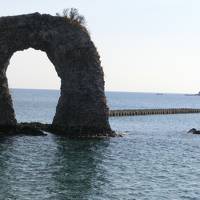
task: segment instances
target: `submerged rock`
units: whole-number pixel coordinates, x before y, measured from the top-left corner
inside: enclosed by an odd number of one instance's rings
[[[197,129],[193,128],[189,130],[188,133],[196,134],[200,134],[200,130],[195,130]]]

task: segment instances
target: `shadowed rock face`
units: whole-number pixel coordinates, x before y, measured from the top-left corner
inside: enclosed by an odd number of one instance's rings
[[[108,120],[108,109],[104,92],[104,86],[103,71],[100,62],[98,53],[85,28],[67,21],[64,18],[50,15],[42,15],[38,13],[34,13],[32,14],[15,16],[3,17],[0,18],[0,125],[7,126],[14,125],[18,122],[16,120],[11,97],[9,93],[6,72],[10,59],[15,52],[29,48],[33,48],[37,50],[41,50],[45,52],[55,67],[57,73],[61,80],[61,89],[60,96],[52,124],[64,128],[68,132],[90,133],[94,134],[99,133],[112,133]]]

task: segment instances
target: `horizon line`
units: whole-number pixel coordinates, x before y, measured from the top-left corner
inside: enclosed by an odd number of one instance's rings
[[[128,91],[112,90],[105,90],[105,92],[114,92],[129,93],[147,93],[162,94],[196,94],[198,93],[186,92],[164,92],[150,91],[146,92],[148,91]],[[60,89],[52,88],[10,88],[8,89],[15,90],[49,90],[60,91]]]

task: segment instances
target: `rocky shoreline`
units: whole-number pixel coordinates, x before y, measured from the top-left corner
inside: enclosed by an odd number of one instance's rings
[[[90,132],[86,130],[74,128],[67,129],[63,127],[59,126],[56,126],[52,124],[45,124],[37,122],[32,122],[28,123],[24,122],[26,123],[19,123],[15,125],[11,126],[0,126],[0,136],[13,136],[18,135],[37,136],[46,136],[48,132],[56,135],[60,135],[65,137],[68,138],[75,138],[73,139],[80,138],[105,138],[112,137],[121,136],[113,131],[109,131],[103,130],[99,131],[99,134],[94,135],[93,131],[91,134],[91,130],[90,128]]]

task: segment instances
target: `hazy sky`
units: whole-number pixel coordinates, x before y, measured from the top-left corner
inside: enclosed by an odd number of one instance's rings
[[[35,12],[55,14],[57,12],[61,12],[63,8],[74,7],[78,8],[80,14],[84,15],[86,19],[88,28],[101,56],[102,65],[105,73],[106,86],[106,90],[113,91],[132,91],[155,92],[187,92],[194,93],[200,91],[200,1],[198,0],[97,0],[13,0],[0,0],[0,15],[12,15]],[[59,80],[51,63],[43,52],[30,49],[25,51],[15,53],[12,58],[7,72],[9,80],[10,87],[25,88],[59,88]]]

